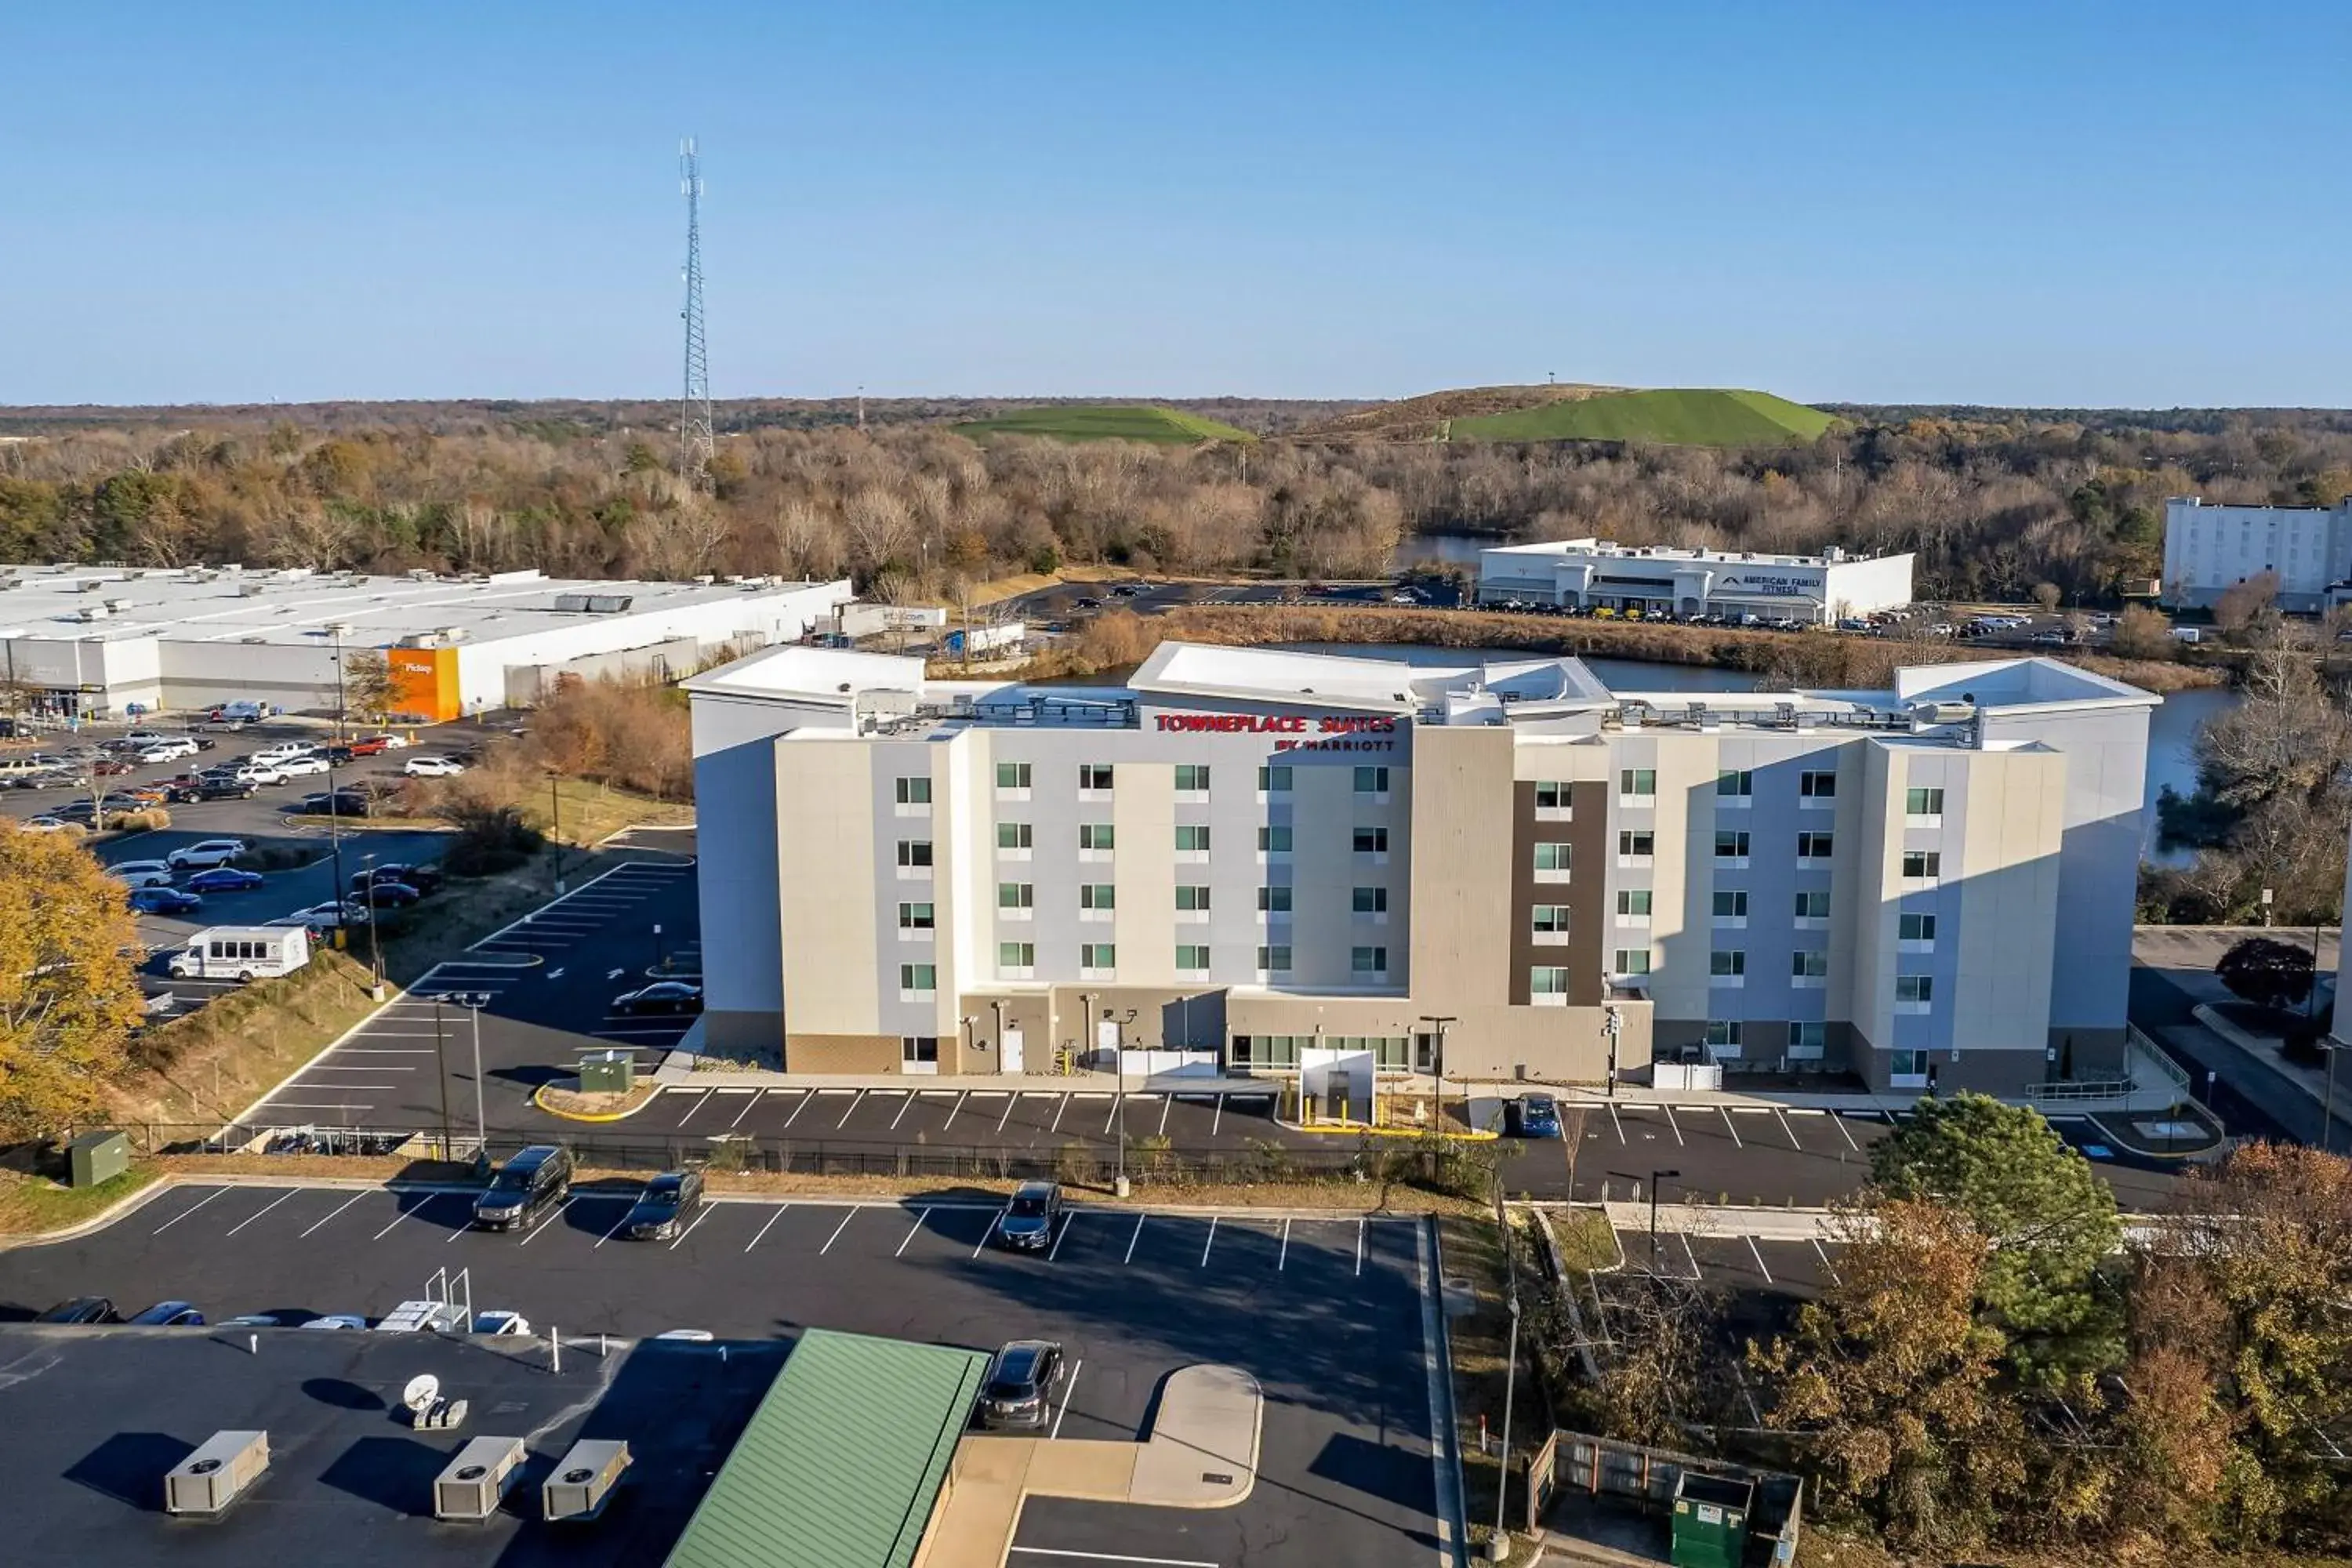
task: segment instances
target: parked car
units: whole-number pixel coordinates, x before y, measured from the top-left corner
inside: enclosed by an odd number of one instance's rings
[[[169,887],[176,877],[174,868],[163,860],[146,859],[118,862],[106,868],[107,872],[133,889]]]
[[[217,838],[204,840],[172,851],[166,858],[172,868],[191,869],[212,868],[226,865],[248,853],[250,847],[245,840],[235,838]]]
[[[421,896],[416,889],[404,883],[392,880],[379,880],[353,894],[349,901],[365,909],[372,905],[378,910],[404,908],[418,901]]]
[[[24,830],[37,832],[56,832],[65,830],[77,825],[56,815],[43,815],[26,819],[19,826]]]
[[[461,775],[466,770],[464,763],[445,757],[425,755],[410,758],[404,765],[402,771],[405,775],[413,777],[453,777]]]
[[[1556,1100],[1549,1094],[1529,1093],[1506,1101],[1506,1129],[1511,1136],[1532,1139],[1558,1139],[1563,1134]]]
[[[353,758],[377,755],[392,748],[395,738],[386,735],[373,735],[355,739],[338,749]]]
[[[279,759],[272,763],[282,775],[289,777],[319,775],[331,772],[331,764],[326,757],[315,755],[304,755]]]
[[[623,1233],[631,1239],[666,1241],[675,1239],[688,1224],[703,1202],[704,1181],[699,1171],[684,1170],[665,1173],[651,1179],[623,1223]]]
[[[94,776],[108,777],[123,775],[133,772],[137,764],[131,761],[121,758],[111,758],[93,763],[89,769]]]
[[[129,904],[136,912],[167,916],[190,914],[201,910],[204,901],[200,896],[167,886],[141,886],[131,890]]]
[[[501,1167],[488,1187],[475,1200],[472,1225],[486,1229],[531,1228],[549,1210],[560,1206],[568,1195],[572,1168],[570,1154],[558,1145],[534,1145],[520,1151]]]
[[[1057,1184],[1034,1180],[1019,1184],[994,1226],[994,1237],[1000,1246],[1015,1250],[1043,1251],[1050,1246],[1056,1226],[1063,1215],[1064,1200]]]
[[[288,775],[275,764],[257,762],[248,762],[234,769],[228,775],[234,782],[267,786],[280,784],[286,782]]]
[[[355,744],[380,742],[382,750],[402,750],[410,748],[413,743],[410,739],[393,732],[384,732],[364,738]]]
[[[68,1300],[54,1306],[35,1319],[36,1322],[67,1324],[86,1324],[110,1323],[118,1321],[111,1300],[102,1297],[81,1297]]]
[[[226,777],[206,780],[194,793],[194,799],[205,802],[225,799],[249,799],[258,792],[258,782]]]
[[[1053,1397],[1059,1390],[1066,1372],[1062,1348],[1056,1342],[1021,1340],[1007,1343],[995,1355],[989,1367],[978,1407],[982,1426],[992,1428],[1044,1428],[1050,1422]]]
[[[187,890],[197,893],[228,893],[250,890],[264,885],[267,879],[260,873],[223,865],[197,872],[187,879],[184,886]]]
[[[206,1321],[202,1311],[188,1301],[165,1300],[124,1321],[131,1326],[204,1326]]]
[[[367,925],[372,918],[365,904],[346,900],[321,903],[294,911],[287,919],[299,921],[315,929],[331,930],[339,926]]]
[[[287,808],[291,814],[363,817],[371,813],[372,804],[368,797],[355,790],[340,789],[305,795]]]
[[[700,986],[680,982],[664,980],[615,996],[612,1004],[612,1011],[616,1014],[696,1014],[702,1010],[703,997]]]
[[[374,866],[352,874],[350,883],[355,896],[371,881],[402,883],[423,894],[431,894],[442,885],[442,873],[432,866],[394,862]]]
[[[326,1331],[365,1331],[369,1326],[363,1315],[342,1313],[324,1315],[303,1321],[299,1327],[305,1330]]]

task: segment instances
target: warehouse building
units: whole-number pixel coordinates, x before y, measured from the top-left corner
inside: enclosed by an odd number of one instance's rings
[[[380,649],[389,665],[398,710],[433,722],[499,707],[530,704],[564,676],[681,676],[730,654],[801,638],[851,598],[850,584],[750,579],[671,583],[551,580],[535,570],[457,578],[420,572],[401,577],[203,567],[165,570],[60,565],[0,567],[0,666],[21,708],[61,716],[117,717],[137,711],[183,711],[237,700],[325,713],[336,708],[338,668],[353,650]]]
[[[2193,497],[2168,499],[2165,516],[2163,602],[2173,607],[2208,609],[2229,589],[2266,574],[2274,580],[2278,607],[2293,612],[2319,613],[2345,597],[2352,586],[2352,500],[2332,508],[2213,505]]]
[[[1480,552],[1477,596],[1480,605],[1520,604],[1696,616],[1709,615],[1825,624],[1906,605],[1912,602],[1912,555],[1855,556],[1833,548],[1815,556],[1628,546],[1591,538],[1486,549]]]
[[[1886,691],[1735,693],[1612,691],[1575,658],[1476,659],[1448,665],[1164,643],[1121,689],[927,680],[920,660],[823,648],[774,649],[693,679],[708,1036],[714,1052],[778,1056],[793,1071],[1033,1072],[1111,1047],[1179,1052],[1229,1071],[1286,1073],[1343,1055],[1384,1070],[1596,1082],[1660,1058],[1779,1068],[1850,1068],[1878,1089],[2020,1089],[2056,1074],[2105,1077],[2121,1063],[2150,695],[2057,661],[2018,659],[1905,668]]]

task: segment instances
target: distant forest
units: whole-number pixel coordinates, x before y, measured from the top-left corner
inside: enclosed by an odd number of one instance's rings
[[[1224,398],[1166,402],[1267,437],[1256,445],[1181,447],[1000,438],[982,448],[944,426],[1039,400],[868,399],[861,430],[854,400],[747,399],[720,405],[713,489],[689,490],[673,474],[675,405],[661,402],[467,401],[133,409],[0,409],[0,559],[482,571],[537,566],[562,576],[852,575],[879,597],[951,599],[970,583],[1095,562],[1169,573],[1375,574],[1415,558],[1412,535],[1459,531],[1528,541],[1597,533],[1621,542],[1780,551],[1916,551],[1923,597],[2022,599],[2046,583],[2073,603],[2105,603],[2159,570],[2163,498],[2330,505],[2352,493],[2352,412],[2324,410],[2037,411],[1828,405],[1843,422],[1811,446],[1738,450],[1579,443],[1515,446],[1363,438],[1330,424],[1370,404]]]

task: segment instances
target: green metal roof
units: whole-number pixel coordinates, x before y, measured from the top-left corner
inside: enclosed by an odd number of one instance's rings
[[[797,1343],[667,1561],[669,1568],[906,1568],[911,1562],[990,1360],[984,1352],[812,1329]]]

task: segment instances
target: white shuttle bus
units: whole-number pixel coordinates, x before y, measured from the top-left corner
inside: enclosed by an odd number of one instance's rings
[[[306,965],[310,956],[310,933],[304,927],[216,927],[199,931],[184,950],[173,955],[167,963],[169,973],[175,978],[232,980],[242,982],[283,975]]]

